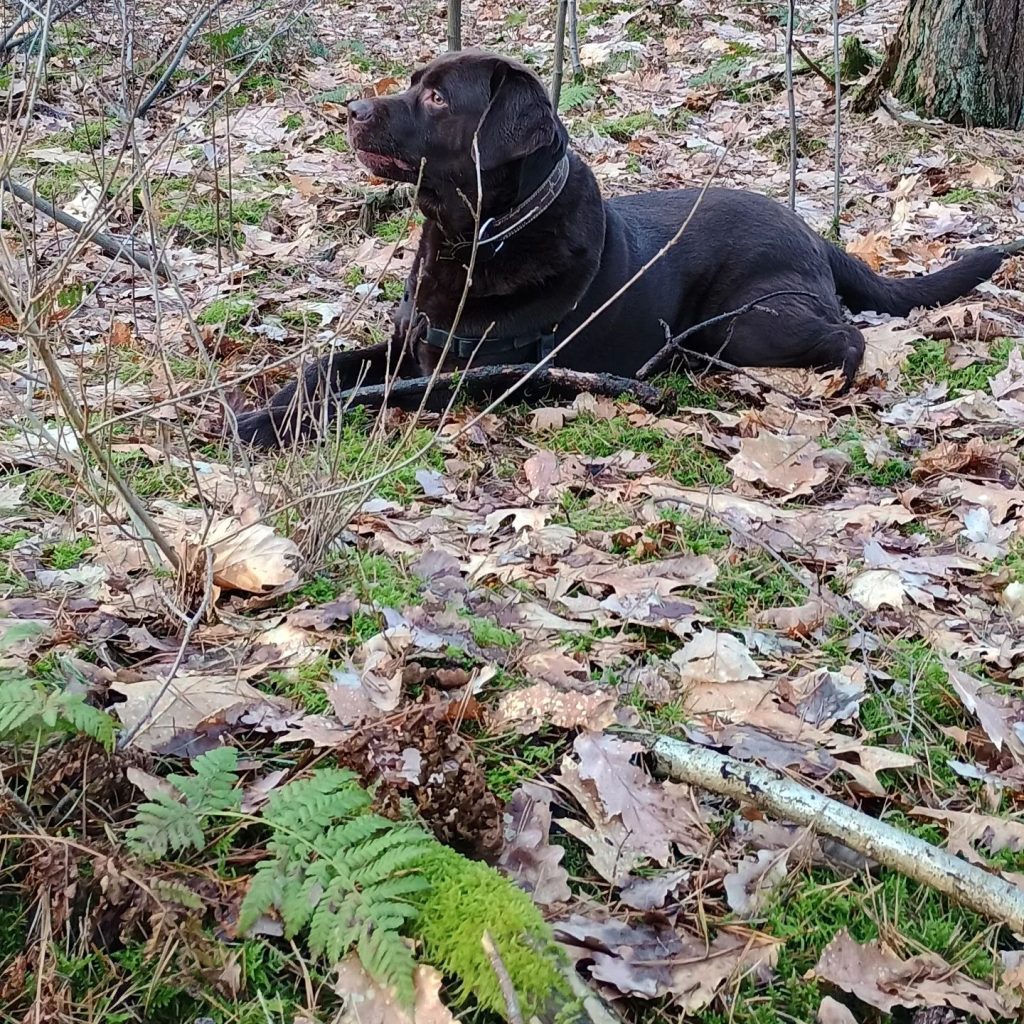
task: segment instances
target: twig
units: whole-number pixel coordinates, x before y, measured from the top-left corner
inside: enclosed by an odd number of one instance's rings
[[[0,181],[0,186],[20,200],[30,205],[51,219],[79,235],[86,241],[93,242],[103,251],[115,259],[122,257],[141,269],[147,271],[154,271],[166,279],[169,275],[161,261],[152,258],[129,247],[133,243],[131,239],[120,240],[106,233],[91,230],[86,223],[56,207],[49,201],[9,178],[5,178]]]
[[[821,78],[829,88],[829,90],[834,92],[834,82],[820,66],[817,62],[812,59],[802,48],[799,44],[794,41],[793,48],[796,53],[805,63],[808,69]]]
[[[839,241],[840,233],[841,148],[841,61],[838,0],[831,0],[833,37],[834,81],[835,125],[834,132],[834,185],[833,208],[833,236],[835,241]]]
[[[633,379],[607,374],[576,371],[560,367],[545,367],[531,375],[535,364],[501,364],[423,377],[391,379],[382,384],[365,385],[347,389],[331,397],[331,405],[338,415],[356,406],[377,411],[384,406],[417,411],[447,411],[455,398],[485,400],[529,377],[529,386],[520,396],[527,402],[544,398],[564,400],[584,392],[615,399],[624,395],[648,411],[657,411],[663,408],[666,398],[659,389]],[[303,422],[303,426],[314,429],[318,424]]]
[[[494,944],[489,932],[485,930],[481,937],[481,944],[491,963],[492,968],[498,980],[506,1006],[507,1020],[512,1024],[524,1024],[517,994],[508,971],[499,953]]]
[[[461,0],[448,0],[447,7],[447,45],[449,51],[457,51],[462,49],[462,5]]]
[[[206,23],[215,12],[227,2],[227,0],[214,0],[216,1],[197,17],[185,32],[175,53],[152,89],[137,105],[134,112],[134,118],[142,118],[166,88],[185,55],[190,45]]]
[[[768,293],[738,308],[693,325],[677,335],[667,338],[665,345],[637,371],[636,378],[642,381],[661,371],[675,356],[685,354],[699,355],[712,361],[714,357],[690,350],[684,350],[681,343],[688,338],[702,330],[722,322],[733,319],[756,309],[776,316],[778,312],[769,308],[764,308],[760,305],[772,298],[797,295],[814,298],[814,293],[804,290],[786,289]]]
[[[658,770],[673,780],[685,782],[714,793],[747,802],[786,821],[810,827],[922,885],[926,885],[994,921],[1003,922],[1017,932],[1024,932],[1024,890],[916,837],[814,791],[778,773],[739,761],[718,752],[664,736],[647,734],[639,737],[653,754]]]
[[[23,15],[18,21],[0,41],[0,54],[25,46],[31,51],[32,46],[36,44],[42,30],[42,25],[26,35],[16,38],[16,34],[37,12],[30,9],[27,14]],[[86,0],[74,0],[63,8],[45,18],[46,24],[50,27],[66,17],[84,4]]]
[[[568,0],[557,0],[554,39],[554,47],[552,81],[550,95],[553,108],[557,111],[562,87],[564,67],[564,46],[568,5]]]
[[[795,211],[796,197],[797,129],[793,64],[794,24],[796,15],[795,0],[788,0],[786,36],[785,69],[790,148],[789,155],[789,207]]]

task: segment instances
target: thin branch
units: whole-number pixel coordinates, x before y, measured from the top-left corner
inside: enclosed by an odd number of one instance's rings
[[[922,885],[926,885],[994,921],[1005,923],[1016,932],[1024,932],[1024,890],[950,853],[817,792],[781,774],[737,760],[717,752],[665,736],[647,734],[639,737],[653,754],[659,771],[674,781],[686,782],[713,793],[752,804],[780,819],[808,827],[835,840]]]
[[[564,47],[568,6],[568,0],[557,0],[555,25],[552,81],[550,95],[552,106],[557,112],[562,87],[564,68]]]
[[[820,66],[817,62],[812,59],[802,48],[799,44],[794,41],[793,48],[796,53],[805,63],[808,69],[818,76],[828,86],[829,90],[834,92],[834,82]]]
[[[714,358],[703,353],[683,349],[682,342],[697,333],[722,322],[734,319],[756,309],[777,316],[777,311],[760,305],[770,299],[796,295],[815,298],[815,294],[806,290],[786,289],[774,291],[749,302],[738,308],[693,325],[677,335],[667,338],[665,345],[637,371],[636,378],[641,381],[645,380],[664,369],[677,355],[688,354],[700,355],[710,360]]]
[[[834,134],[834,186],[833,209],[833,236],[835,241],[839,241],[840,233],[841,165],[841,57],[838,0],[831,0],[833,36],[834,84],[835,121]]]
[[[53,220],[72,231],[88,242],[92,242],[114,259],[123,258],[144,271],[154,271],[166,279],[170,275],[160,260],[154,261],[149,255],[136,251],[129,246],[135,244],[131,238],[119,239],[109,234],[91,229],[86,223],[56,207],[49,201],[9,178],[5,177],[0,182],[0,187]]]
[[[227,0],[215,0],[215,2],[196,18],[185,32],[175,53],[152,89],[138,104],[134,113],[134,118],[142,118],[166,88],[185,55],[190,45],[206,23],[215,12],[227,2]]]
[[[41,25],[32,32],[20,37],[15,38],[16,33],[32,18],[35,12],[31,11],[21,17],[0,41],[0,54],[25,46],[30,50],[38,41],[44,26]],[[58,11],[49,15],[45,23],[51,27],[85,4],[86,0],[74,0]]]
[[[796,14],[795,0],[788,0],[785,53],[785,78],[786,84],[790,150],[789,151],[789,207],[795,211],[796,199],[797,129],[793,63],[794,25]]]
[[[516,990],[508,971],[493,941],[489,932],[485,930],[481,937],[481,944],[490,961],[493,970],[497,978],[506,1006],[507,1013],[506,1018],[510,1024],[523,1024],[523,1018]]]
[[[50,384],[64,413],[81,442],[96,460],[104,476],[125,504],[136,527],[146,543],[154,544],[176,570],[181,562],[174,548],[134,492],[124,481],[107,448],[99,443],[89,429],[79,402],[71,391],[49,343],[34,324],[24,329],[24,333],[30,340],[47,372]]]

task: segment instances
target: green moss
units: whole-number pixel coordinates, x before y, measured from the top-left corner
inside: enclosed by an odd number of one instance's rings
[[[218,206],[209,199],[193,199],[179,209],[173,209],[165,214],[164,221],[168,227],[179,227],[185,229],[198,240],[209,244],[219,240],[225,242],[230,240],[240,245],[244,238],[238,229],[239,225],[258,225],[263,222],[271,206],[271,201],[254,199],[238,200],[230,204],[225,200]]]
[[[608,532],[628,528],[634,521],[633,517],[620,506],[606,503],[588,501],[568,491],[562,494],[560,500],[562,510],[561,514],[555,517],[557,522],[563,522],[579,532],[600,531]]]
[[[469,614],[465,614],[473,640],[481,647],[485,648],[490,647],[511,648],[518,642],[519,638],[514,632],[499,626],[489,619]]]
[[[921,340],[914,343],[914,351],[903,364],[903,372],[908,383],[916,387],[922,387],[930,383],[946,383],[948,387],[948,397],[953,398],[973,390],[987,390],[990,379],[1007,367],[1010,352],[1020,343],[1019,339],[1001,338],[988,345],[988,359],[980,360],[960,369],[953,369],[947,360],[945,343],[934,340]]]
[[[240,326],[254,307],[253,299],[246,295],[234,295],[214,300],[196,317],[197,323],[231,328]]]
[[[57,570],[65,570],[77,565],[83,554],[93,546],[92,541],[87,538],[79,538],[75,540],[58,542],[49,549],[46,560],[50,567]]]
[[[595,127],[599,134],[604,135],[622,143],[626,143],[642,132],[654,129],[658,126],[658,119],[649,112],[640,112],[615,119],[605,119],[595,123]]]
[[[558,431],[549,440],[550,447],[557,451],[602,457],[607,457],[628,450],[649,455],[655,472],[669,476],[685,486],[726,486],[730,479],[728,471],[720,460],[697,442],[689,438],[671,438],[656,428],[633,426],[624,416],[602,421],[590,416],[580,416],[577,420]]]
[[[22,529],[17,529],[8,532],[0,533],[0,553],[5,553],[10,551],[24,540],[31,536],[30,531]]]
[[[272,670],[267,673],[268,687],[271,691],[294,701],[311,714],[322,714],[329,710],[330,704],[325,690],[321,683],[329,678],[329,662],[327,656],[321,656],[310,662],[297,667],[283,670]]]
[[[783,126],[767,132],[754,143],[756,149],[770,156],[779,163],[788,164],[790,149],[790,131],[788,127]],[[797,157],[809,158],[825,151],[829,147],[825,140],[814,137],[802,129],[797,130]]]
[[[116,119],[86,121],[67,135],[62,137],[62,141],[71,149],[78,152],[89,153],[98,148],[104,146],[118,126]]]
[[[320,143],[325,147],[341,153],[346,153],[350,151],[350,147],[345,132],[332,132],[324,136]]]
[[[808,590],[782,568],[777,561],[765,553],[757,552],[733,561],[719,559],[719,575],[715,582],[695,595],[699,599],[705,594],[709,595],[705,601],[705,612],[711,616],[713,624],[720,629],[733,628],[751,623],[757,613],[773,607],[798,606],[807,601]]]
[[[487,930],[519,996],[525,1019],[537,1014],[548,1020],[551,1009],[573,1001],[562,973],[563,958],[541,914],[527,894],[484,863],[468,860],[440,845],[421,868],[432,888],[423,902],[416,928],[424,948],[424,959],[458,981],[448,992],[458,1005],[472,1001],[483,1009],[505,1017],[506,1004],[491,962],[480,942]]]
[[[387,242],[397,242],[408,234],[412,221],[410,217],[405,215],[394,215],[378,223],[374,229],[374,234],[379,238]]]

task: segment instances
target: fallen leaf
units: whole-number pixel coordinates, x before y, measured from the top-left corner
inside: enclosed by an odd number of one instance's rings
[[[268,589],[291,585],[299,582],[298,567],[302,557],[294,541],[280,535],[269,525],[260,522],[243,527],[235,519],[220,519],[210,529],[205,540],[212,551],[214,582],[221,587],[258,594]]]
[[[425,965],[416,965],[413,975],[414,1003],[411,1012],[399,1002],[394,991],[379,984],[370,977],[356,954],[348,954],[340,963],[332,987],[334,992],[343,999],[344,1009],[337,1019],[338,1024],[455,1024],[455,1019],[450,1010],[441,1002],[440,990],[443,979],[440,971]]]
[[[801,435],[778,435],[766,431],[755,437],[741,439],[738,452],[726,464],[739,479],[783,492],[786,501],[801,495],[811,495],[815,488],[829,478],[829,467],[816,461],[822,453],[821,446],[811,438]]]
[[[505,845],[498,863],[502,869],[530,894],[535,902],[542,906],[569,901],[572,894],[568,882],[568,872],[561,862],[565,852],[564,848],[550,842],[552,789],[534,783],[525,783],[511,796],[505,816]]]
[[[559,689],[546,682],[540,683],[504,694],[490,720],[490,727],[494,732],[512,728],[521,735],[533,733],[546,726],[565,729],[586,729],[601,731],[615,721],[615,696],[606,692],[585,693],[578,690]]]
[[[788,876],[788,854],[762,850],[753,858],[747,858],[739,862],[734,870],[724,877],[723,883],[729,907],[742,919],[748,919],[757,915],[771,899],[772,892]]]
[[[763,676],[763,672],[752,659],[743,643],[731,634],[704,629],[682,648],[671,656],[670,662],[679,669],[680,679],[684,686],[696,683],[716,682],[721,683],[742,681]]]
[[[131,745],[143,750],[164,755],[193,756],[219,745],[218,737],[230,727],[241,713],[265,706],[281,711],[290,707],[290,703],[257,690],[237,674],[182,673],[168,681],[163,677],[130,682],[112,681],[109,687],[126,698],[124,702],[114,704],[111,709],[118,717],[127,732],[138,728]],[[248,674],[253,674],[261,669],[254,667]]]
[[[857,1024],[857,1021],[851,1010],[841,1003],[829,996],[825,996],[822,1000],[816,1015],[817,1024]]]
[[[934,953],[925,953],[903,960],[877,942],[858,944],[843,930],[826,947],[810,975],[840,988],[887,1014],[896,1006],[914,1008],[948,1006],[972,1015],[981,1021],[990,1022],[1001,1016],[1012,1016],[1012,1009],[998,993],[957,970]]]
[[[906,593],[900,574],[896,571],[885,569],[870,569],[857,574],[850,583],[847,589],[847,596],[868,611],[875,612],[884,605],[900,611],[903,607]]]
[[[737,934],[722,930],[709,943],[704,937],[681,932],[666,924],[602,922],[575,916],[554,924],[555,934],[572,958],[589,965],[589,976],[628,996],[652,999],[672,996],[674,1008],[681,1014],[692,1014],[706,1006],[723,987],[750,973],[769,969],[776,962],[779,944],[763,935]]]

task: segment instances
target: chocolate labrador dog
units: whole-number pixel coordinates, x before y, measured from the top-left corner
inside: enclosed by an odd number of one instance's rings
[[[417,201],[426,221],[390,342],[322,359],[274,397],[270,407],[237,417],[240,439],[268,448],[312,429],[336,413],[337,394],[349,387],[429,374],[440,363],[446,368],[536,362],[573,334],[554,359],[557,365],[630,377],[666,342],[665,325],[676,334],[773,293],[784,292],[740,316],[723,320],[686,338],[687,348],[742,366],[841,368],[849,386],[863,356],[864,338],[844,317],[840,299],[852,310],[905,314],[915,307],[943,304],[970,291],[994,272],[1011,248],[974,249],[943,270],[921,277],[888,280],[818,236],[784,205],[753,193],[724,189],[659,191],[603,200],[593,173],[568,147],[568,136],[536,74],[517,62],[476,50],[440,56],[413,75],[410,88],[401,94],[349,103],[349,139],[361,163],[378,177],[418,184]],[[669,243],[687,220],[680,238],[618,297],[617,292]]]

